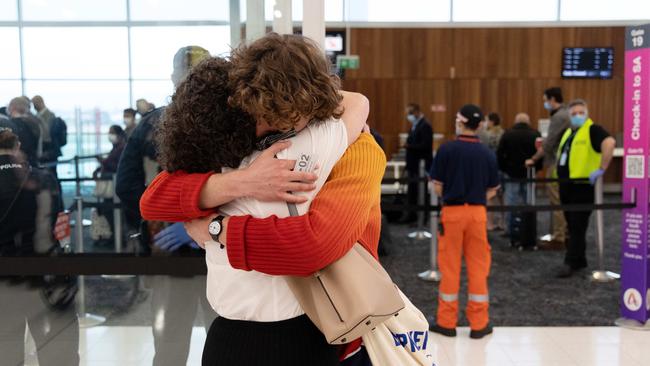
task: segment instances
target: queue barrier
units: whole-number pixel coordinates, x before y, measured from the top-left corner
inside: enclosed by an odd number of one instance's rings
[[[535,167],[528,167],[526,179],[507,179],[503,181],[514,182],[524,182],[528,185],[526,201],[526,205],[514,205],[486,206],[487,211],[496,212],[509,212],[532,213],[547,211],[595,211],[596,223],[595,227],[598,256],[598,268],[592,272],[592,280],[599,282],[608,282],[620,279],[620,275],[605,269],[604,260],[604,225],[603,210],[625,209],[636,207],[636,202],[624,203],[603,203],[603,178],[601,177],[595,182],[594,197],[594,204],[546,205],[536,205],[536,182],[542,182],[565,183],[569,182],[578,183],[587,183],[589,179],[571,179],[535,178]],[[382,181],[419,182],[419,205],[402,205],[382,204],[382,210],[391,210],[414,211],[421,213],[430,212],[431,233],[435,233],[437,229],[437,222],[442,206],[438,204],[438,198],[432,199],[436,192],[432,192],[430,204],[425,204],[422,190],[428,178],[423,177],[423,163],[420,168],[421,178],[389,179]],[[430,253],[430,269],[418,274],[419,278],[428,281],[438,281],[442,278],[438,270],[437,259],[438,242],[437,235],[430,235],[426,237],[422,235],[417,236],[412,233],[408,237],[415,239],[431,238]],[[418,215],[418,231],[422,226],[423,218],[421,222],[422,215]]]

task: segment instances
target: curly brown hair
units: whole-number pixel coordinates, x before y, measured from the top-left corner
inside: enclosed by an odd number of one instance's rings
[[[256,137],[255,122],[252,117],[240,109],[228,106],[228,98],[232,93],[228,86],[228,77],[233,65],[224,59],[216,57],[209,57],[194,67],[188,76],[178,86],[173,96],[170,105],[165,109],[161,123],[156,132],[156,140],[159,154],[158,159],[164,169],[171,172],[179,170],[195,172],[220,171],[222,167],[237,168],[243,158],[252,153]]]
[[[330,64],[323,51],[310,39],[297,35],[280,35],[276,33],[270,33],[248,45],[243,45],[232,51],[231,59],[233,66],[231,78],[233,94],[230,99],[231,105],[240,108],[259,120],[263,120],[271,126],[280,130],[289,130],[303,117],[321,121],[330,118],[340,118],[343,111],[339,106],[342,97],[339,92],[340,88],[340,79],[330,71]]]

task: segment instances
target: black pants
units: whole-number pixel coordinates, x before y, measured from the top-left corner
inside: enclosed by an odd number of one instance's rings
[[[568,242],[564,263],[575,269],[583,268],[587,266],[586,251],[586,235],[592,210],[586,211],[565,211],[564,213],[567,223],[570,238]],[[568,183],[560,185],[560,199],[562,204],[594,204],[594,187],[588,184],[581,184]]]
[[[207,335],[203,353],[202,366],[316,366],[338,366],[337,348],[328,344],[323,335],[305,315],[288,320],[275,322],[256,322],[232,320],[221,317],[215,319]]]

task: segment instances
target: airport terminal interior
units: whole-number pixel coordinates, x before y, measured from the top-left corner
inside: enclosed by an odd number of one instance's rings
[[[0,0],[0,366],[272,365],[425,366],[637,366],[650,364],[650,0]]]

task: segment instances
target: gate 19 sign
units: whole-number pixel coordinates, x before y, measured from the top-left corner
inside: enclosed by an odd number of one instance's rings
[[[623,233],[621,291],[621,313],[624,318],[644,323],[650,318],[650,223],[649,219],[650,169],[650,24],[626,28],[624,125],[624,144],[623,201],[628,202],[635,200],[637,207],[623,211],[622,224]]]

